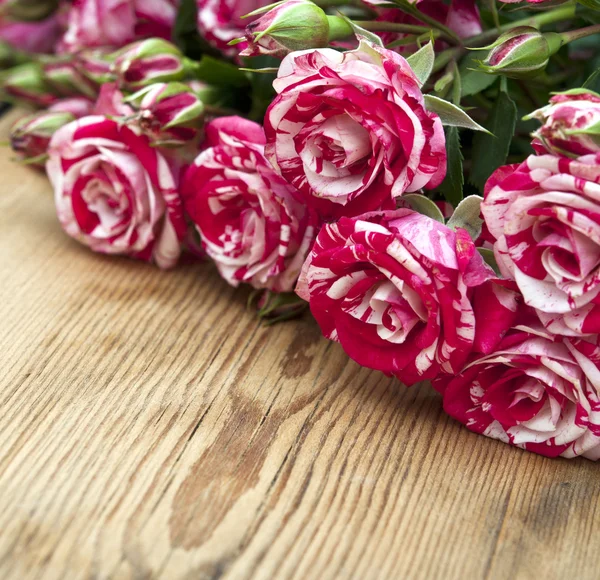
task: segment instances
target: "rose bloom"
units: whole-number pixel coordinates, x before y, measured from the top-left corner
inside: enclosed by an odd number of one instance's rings
[[[325,337],[340,343],[348,355],[359,364],[397,377],[406,384],[436,377],[440,373],[459,373],[472,350],[491,351],[514,320],[517,309],[516,294],[495,281],[495,274],[483,261],[466,231],[459,228],[456,232],[437,221],[408,209],[399,209],[394,211],[374,212],[353,218],[343,218],[322,228],[303,268],[296,291],[307,302]],[[477,298],[474,290],[482,290]]]
[[[215,262],[223,278],[234,287],[244,281],[257,288],[266,288],[277,291],[288,291],[292,290],[314,237],[314,229],[309,212],[296,197],[297,192],[274,171],[264,157],[265,134],[259,124],[236,117],[223,117],[210,122],[206,128],[206,148],[187,171],[182,190],[186,210],[198,229],[206,252]]]
[[[522,164],[500,168],[487,183],[482,212],[490,233],[495,239],[494,251],[503,276],[514,278],[527,304],[536,309],[544,325],[554,333],[574,336],[600,333],[600,153],[572,159],[550,155],[530,156]]]
[[[66,233],[95,251],[108,254],[120,254],[155,262],[161,269],[175,266],[180,254],[180,242],[185,234],[186,228],[175,176],[167,161],[158,150],[150,146],[147,139],[136,134],[126,126],[101,116],[88,116],[64,126],[55,133],[50,144],[47,172],[55,190],[55,200],[59,219]]]
[[[291,53],[282,62],[274,86],[278,94],[268,109],[265,119],[265,130],[267,137],[266,156],[285,179],[301,191],[307,203],[316,207],[323,216],[355,215],[369,210],[394,207],[393,198],[426,187],[434,187],[442,183],[446,170],[446,154],[444,134],[440,119],[433,113],[426,111],[419,83],[407,61],[395,52],[374,46],[363,39],[358,49],[342,53],[328,48]]]
[[[74,0],[69,12],[68,27],[62,39],[61,48],[62,52],[74,52],[86,48],[109,46],[117,48],[140,38],[156,37],[169,38],[176,17],[179,0]]]
[[[538,119],[542,123],[542,127],[535,131],[534,136],[541,146],[541,151],[572,156],[579,156],[600,153],[600,129],[587,133],[592,127],[600,125],[600,95],[590,91],[572,94],[556,94],[550,100],[550,104],[534,112],[531,117]]]
[[[270,4],[268,0],[197,0],[198,15],[197,20],[198,29],[203,38],[222,53],[230,57],[237,56],[239,51],[245,49],[248,43],[242,43],[235,46],[229,46],[228,42],[244,35],[245,28],[251,20],[241,18],[247,14]]]
[[[551,335],[543,336],[517,331],[507,335],[494,352],[473,362],[457,377],[434,382],[434,386],[443,393],[445,411],[473,431],[549,457],[561,456],[571,458],[579,455],[595,460],[600,459],[600,349],[595,342],[570,338],[554,341]]]

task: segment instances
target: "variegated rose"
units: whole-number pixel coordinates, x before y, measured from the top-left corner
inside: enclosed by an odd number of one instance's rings
[[[47,171],[55,191],[55,200],[59,219],[66,233],[95,251],[108,254],[120,254],[154,262],[163,269],[175,266],[181,251],[180,247],[186,228],[175,174],[167,161],[156,148],[151,147],[146,137],[137,134],[122,124],[101,116],[88,116],[64,126],[55,133],[50,144]]]
[[[437,381],[433,384],[443,393],[445,411],[473,431],[549,457],[561,456],[571,458],[579,455],[595,460],[600,459],[600,349],[596,343],[580,339],[565,338],[557,341],[549,334],[515,331],[507,335],[492,354],[475,360],[457,377]]]
[[[535,308],[544,325],[554,333],[575,336],[599,333],[600,326],[600,154],[583,156],[576,159],[551,155],[530,156],[520,165],[500,168],[488,181],[482,212],[491,235],[496,239],[494,249],[497,260],[503,274],[515,280],[527,304]]]
[[[117,48],[137,39],[152,37],[170,38],[180,0],[74,0],[69,12],[68,27],[62,40],[61,47],[62,51],[73,52],[86,48],[111,46]]]
[[[483,261],[465,230],[454,231],[437,221],[408,209],[399,209],[394,211],[374,212],[353,218],[344,218],[323,227],[305,264],[297,288],[297,293],[307,301],[325,336],[340,343],[348,355],[361,365],[395,375],[406,384],[436,377],[440,373],[458,373],[474,348],[490,352],[513,322],[517,308],[514,292],[500,285],[492,286],[496,276]],[[480,298],[475,300],[475,290],[482,290]]]
[[[540,121],[543,125],[534,132],[534,137],[544,151],[571,156],[577,156],[600,153],[600,95],[591,91],[582,90],[569,93],[563,93],[555,95],[550,99],[550,104],[534,112],[529,116]]]
[[[393,199],[405,193],[439,185],[446,173],[446,154],[444,134],[440,118],[425,109],[419,82],[405,59],[394,52],[373,45],[363,39],[358,49],[343,53],[330,49],[318,49],[291,53],[282,62],[274,86],[278,94],[266,113],[267,157],[285,179],[301,191],[306,201],[325,215],[356,215],[365,211],[393,207]]]
[[[233,57],[247,45],[229,46],[229,42],[239,37],[243,36],[245,28],[250,20],[242,18],[247,14],[270,4],[269,0],[197,0],[197,23],[200,34],[213,46],[225,55]]]
[[[264,157],[265,134],[259,124],[237,117],[223,117],[210,122],[206,128],[206,148],[187,171],[182,190],[186,211],[196,225],[206,252],[215,262],[220,273],[227,282],[235,286],[243,281],[255,287],[279,291],[292,290],[314,237],[314,225],[309,212],[297,198],[297,192],[274,171]]]

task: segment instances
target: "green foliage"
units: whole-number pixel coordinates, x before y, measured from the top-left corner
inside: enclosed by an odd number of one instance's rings
[[[506,91],[500,91],[492,109],[488,124],[489,134],[480,133],[476,135],[473,142],[472,157],[472,167],[469,180],[482,191],[488,178],[495,170],[506,162],[512,139],[514,135],[517,116],[517,107]]]

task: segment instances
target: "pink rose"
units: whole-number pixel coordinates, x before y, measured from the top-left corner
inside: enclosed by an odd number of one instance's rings
[[[186,231],[181,202],[178,196],[176,178],[169,164],[156,148],[150,146],[147,139],[136,134],[126,126],[101,116],[88,116],[64,126],[55,133],[50,144],[47,171],[55,190],[55,199],[59,219],[66,233],[95,251],[108,254],[120,254],[154,262],[163,269],[175,266],[180,254],[180,242]]]
[[[541,152],[547,152],[572,156],[577,156],[600,153],[600,99],[600,95],[593,92],[587,91],[582,93],[554,95],[550,100],[550,104],[534,112],[531,117],[538,119],[543,125],[533,135],[541,146]]]
[[[488,181],[482,211],[490,233],[496,240],[494,249],[502,274],[515,280],[527,304],[535,308],[544,325],[555,334],[575,335],[600,333],[600,153],[572,159],[550,155],[530,156],[520,165],[500,168]]]
[[[44,20],[33,22],[20,22],[7,20],[0,17],[0,40],[6,42],[16,49],[28,52],[41,53],[48,53],[53,52],[62,32],[61,24],[58,15],[52,15]]]
[[[306,201],[325,215],[355,215],[368,210],[394,207],[393,198],[428,187],[434,187],[442,183],[446,170],[445,139],[441,122],[437,115],[426,111],[419,83],[405,59],[394,52],[377,47],[363,40],[358,49],[343,53],[330,49],[319,49],[292,53],[283,60],[274,87],[279,94],[270,106],[265,117],[265,130],[267,137],[266,156],[285,179],[301,191]]]
[[[567,339],[555,341],[550,338],[517,331],[508,335],[492,354],[474,361],[457,377],[435,382],[435,386],[443,393],[445,411],[473,431],[549,457],[561,456],[571,458],[580,455],[596,461],[600,456],[600,349],[596,344],[580,339]]]
[[[408,209],[399,209],[394,211],[374,212],[354,218],[343,218],[322,228],[303,268],[296,292],[307,301],[325,337],[339,342],[350,357],[361,365],[395,375],[406,384],[435,377],[440,373],[459,373],[472,349],[491,350],[514,321],[517,305],[515,293],[494,282],[494,273],[483,261],[465,230],[454,231],[439,222]],[[481,297],[475,297],[475,290],[481,290]]]
[[[234,287],[244,281],[257,288],[266,288],[277,291],[288,291],[292,290],[314,237],[314,228],[309,214],[301,202],[296,199],[296,191],[275,173],[264,157],[264,133],[260,125],[237,117],[224,117],[213,121],[206,126],[206,148],[187,171],[183,188],[185,208],[200,233],[206,252],[215,262],[223,278]]]
[[[137,39],[154,36],[169,38],[176,17],[179,0],[74,0],[69,12],[68,27],[62,41],[62,51],[75,52],[82,49],[105,46],[121,47]]]
[[[244,35],[244,31],[250,20],[241,18],[247,14],[270,4],[269,0],[197,0],[198,13],[197,22],[200,34],[213,46],[226,55],[232,57],[237,55],[239,51],[248,46],[244,43],[229,47],[228,42]]]

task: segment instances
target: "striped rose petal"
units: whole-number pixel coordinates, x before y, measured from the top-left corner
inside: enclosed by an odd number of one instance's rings
[[[308,303],[325,337],[339,342],[350,357],[360,364],[396,376],[407,385],[442,374],[459,372],[474,349],[490,353],[515,321],[517,310],[517,294],[509,281],[498,281],[491,269],[486,266],[464,230],[453,231],[441,223],[408,209],[399,209],[394,211],[374,212],[351,218],[341,218],[338,222],[324,225],[302,270],[296,291]]]
[[[530,156],[522,165],[500,168],[488,181],[482,210],[489,232],[496,240],[494,246],[496,257],[503,274],[515,280],[527,304],[535,308],[544,325],[554,333],[572,336],[590,335],[600,332],[600,154],[590,154],[573,159],[551,155]]]
[[[206,128],[206,148],[196,159],[186,174],[182,190],[186,210],[199,231],[205,251],[215,262],[222,277],[230,284],[236,286],[241,282],[246,282],[257,288],[266,288],[277,291],[291,291],[294,286],[315,234],[312,215],[297,198],[297,191],[274,172],[264,157],[264,133],[260,125],[238,117],[223,117],[210,122]]]
[[[160,268],[169,268],[176,264],[181,252],[181,241],[187,231],[174,173],[165,158],[143,137],[121,124],[101,116],[88,116],[64,126],[54,134],[50,144],[47,172],[55,190],[55,200],[59,219],[66,233],[97,252],[109,254],[120,254],[155,262]]]
[[[282,62],[274,87],[279,94],[268,109],[265,119],[265,130],[267,137],[266,156],[283,177],[301,192],[305,200],[324,217],[353,216],[370,210],[394,208],[393,199],[407,192],[436,187],[443,180],[446,170],[445,139],[441,123],[437,115],[426,111],[419,83],[406,60],[394,52],[371,45],[368,41],[362,40],[358,49],[342,53],[329,48],[290,53]]]
[[[434,386],[444,395],[444,410],[474,432],[550,457],[562,456],[568,458],[581,456],[594,460],[600,459],[600,349],[597,343],[597,336],[592,339],[557,338],[547,333],[536,331],[537,335],[532,334],[533,327],[511,331],[489,356],[474,359],[459,376],[443,378],[434,382]]]

